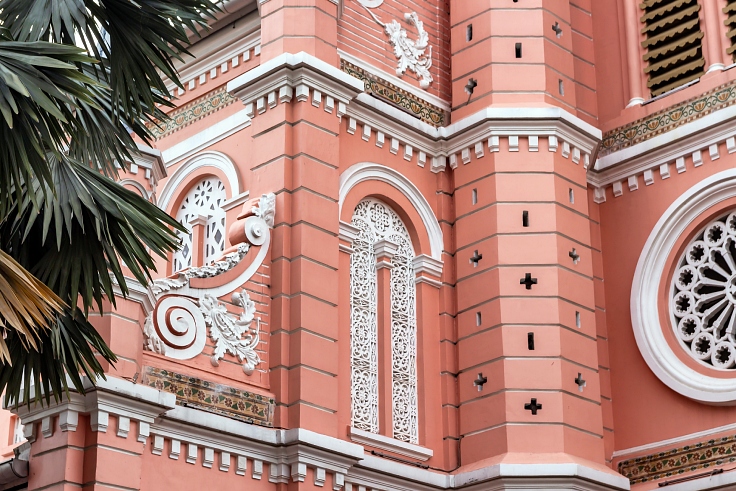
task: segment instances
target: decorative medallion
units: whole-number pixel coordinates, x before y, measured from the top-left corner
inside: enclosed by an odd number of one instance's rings
[[[676,334],[690,356],[709,366],[720,369],[735,369],[736,362],[736,213],[730,213],[707,224],[687,247],[678,264],[678,269],[673,278],[670,309]]]
[[[363,81],[365,88],[365,92],[370,94],[395,106],[413,116],[418,118],[424,122],[436,127],[445,125],[446,118],[444,110],[439,107],[435,106],[381,78],[367,72],[361,68],[354,65],[344,60],[341,60],[341,69],[348,74]]]
[[[618,472],[628,478],[631,485],[670,477],[689,472],[736,462],[736,436],[723,437],[658,453],[618,462]]]
[[[223,108],[228,106],[237,100],[226,91],[226,86],[223,86],[218,89],[204,95],[188,103],[181,107],[175,109],[168,114],[169,118],[165,121],[158,121],[146,124],[153,137],[154,141],[159,140]]]
[[[604,156],[647,140],[656,136],[670,131],[678,127],[736,103],[736,81],[732,81],[694,98],[665,109],[627,125],[607,132],[603,136],[603,140],[599,156]]]
[[[404,20],[415,27],[417,31],[417,40],[410,40],[406,29],[396,20],[386,23],[382,22],[370,9],[382,6],[383,0],[357,0],[366,10],[376,23],[383,27],[396,56],[398,63],[396,74],[400,77],[404,75],[407,69],[414,72],[420,79],[420,88],[427,89],[434,80],[429,71],[432,65],[432,48],[429,44],[428,35],[423,27],[423,23],[416,12],[404,13]]]
[[[243,390],[153,367],[145,367],[142,378],[142,383],[159,390],[175,394],[177,404],[198,409],[241,421],[267,427],[272,427],[275,403],[274,399],[266,397]]]

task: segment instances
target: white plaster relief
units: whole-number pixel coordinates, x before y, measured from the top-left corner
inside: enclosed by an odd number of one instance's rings
[[[76,431],[78,424],[78,420],[79,412],[72,410],[67,410],[60,413],[59,418],[59,426],[62,432],[71,431]]]
[[[636,176],[630,176],[627,181],[629,190],[630,191],[632,192],[638,190],[638,177]]]
[[[117,436],[123,438],[127,438],[130,428],[130,418],[123,416],[118,416],[117,421]]]
[[[597,187],[595,188],[594,189],[594,202],[599,204],[605,202],[606,200],[605,188]]]
[[[408,161],[412,161],[413,151],[413,147],[410,145],[405,145],[404,147],[404,151],[403,158]]]
[[[653,184],[654,180],[653,176],[653,172],[650,168],[644,172],[643,177],[646,186]]]
[[[736,137],[729,137],[726,141],[726,145],[728,153],[730,154],[736,152]]]
[[[622,195],[622,185],[621,180],[617,182],[613,183],[613,194],[616,198]]]
[[[382,6],[383,0],[357,0],[366,10],[377,24],[383,27],[394,50],[394,54],[398,60],[396,73],[400,78],[404,75],[407,69],[415,73],[420,79],[420,88],[428,89],[433,80],[430,70],[432,63],[432,48],[429,44],[428,34],[423,27],[423,23],[416,12],[404,13],[404,20],[416,28],[418,36],[416,40],[409,39],[406,29],[402,27],[395,19],[388,23],[383,23],[371,9]]]
[[[483,143],[481,140],[480,142],[476,143],[474,149],[475,155],[478,160],[484,156],[484,150]]]
[[[144,349],[175,359],[190,359],[200,354],[206,345],[207,327],[215,346],[211,359],[213,365],[217,366],[226,353],[233,355],[242,363],[245,374],[250,376],[261,361],[255,350],[260,341],[260,319],[256,319],[256,329],[251,329],[255,314],[255,306],[245,289],[232,295],[233,303],[243,308],[243,312],[236,318],[216,299],[233,290],[231,286],[244,285],[261,265],[270,245],[270,228],[274,226],[275,208],[275,194],[266,194],[261,197],[258,205],[252,208],[253,215],[244,219],[244,230],[248,243],[239,244],[237,251],[227,255],[223,260],[201,268],[192,268],[183,272],[174,278],[166,278],[153,281],[149,291],[156,300],[155,307],[144,322]],[[222,285],[209,289],[191,291],[189,284],[190,278],[214,278],[238,264],[247,253],[251,245],[260,246],[257,256],[251,265],[236,278]],[[194,300],[184,295],[197,296],[199,300]],[[158,299],[164,293],[169,294]]]
[[[334,109],[334,98],[330,96],[327,96],[325,100],[325,104],[324,108],[325,112],[329,113],[331,114]]]

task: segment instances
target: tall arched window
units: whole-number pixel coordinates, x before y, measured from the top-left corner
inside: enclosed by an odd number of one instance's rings
[[[351,300],[351,354],[352,422],[354,428],[375,433],[379,432],[379,321],[379,311],[390,312],[390,356],[392,411],[392,437],[410,443],[418,443],[418,409],[417,398],[416,337],[414,251],[408,231],[401,219],[389,206],[375,199],[366,199],[357,204],[351,223],[360,231],[353,243],[350,274]],[[389,305],[380,305],[380,299],[387,297],[379,290],[378,269],[390,266]]]
[[[221,207],[227,198],[225,188],[222,182],[216,177],[207,177],[199,182],[189,190],[182,202],[176,215],[176,219],[188,229],[188,234],[178,233],[182,240],[182,248],[174,254],[173,271],[179,271],[192,265],[193,235],[191,221],[199,217],[207,217],[206,225],[204,233],[203,258],[205,264],[218,258],[225,249],[225,239],[226,235],[225,224],[226,213]]]

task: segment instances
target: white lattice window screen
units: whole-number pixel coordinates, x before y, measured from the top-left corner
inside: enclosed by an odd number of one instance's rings
[[[24,442],[25,438],[23,433],[24,427],[21,423],[20,417],[14,417],[13,440],[13,444]]]
[[[385,204],[374,199],[368,199],[358,203],[351,222],[361,231],[353,243],[353,253],[351,258],[351,361],[352,405],[352,419],[354,427],[375,433],[379,432],[377,309],[377,283],[375,245],[379,240],[387,240],[397,245],[398,250],[392,261],[391,280],[390,284],[391,314],[392,406],[393,438],[412,443],[418,443],[418,420],[416,354],[415,279],[413,265],[414,252],[408,231],[398,215]]]
[[[678,268],[673,277],[672,292],[670,307],[675,333],[690,355],[704,364],[720,369],[736,369],[736,213],[730,213],[711,222],[703,228],[685,250],[678,264]]]
[[[207,221],[204,239],[204,264],[217,259],[225,249],[225,239],[226,235],[225,222],[225,211],[220,207],[227,198],[224,185],[217,177],[207,177],[191,188],[183,200],[175,218],[189,230],[188,234],[178,233],[182,241],[182,248],[174,254],[174,271],[179,271],[188,267],[192,266],[192,227],[189,222],[199,216],[207,216]]]

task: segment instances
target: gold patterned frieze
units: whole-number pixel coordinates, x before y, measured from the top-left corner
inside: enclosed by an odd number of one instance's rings
[[[445,126],[447,118],[444,110],[384,80],[345,60],[341,60],[341,70],[348,74],[363,81],[365,88],[365,92],[370,94],[435,127]]]
[[[269,427],[273,427],[273,420],[275,404],[274,399],[239,389],[162,369],[151,367],[145,367],[141,383],[159,390],[175,394],[177,404],[209,412],[248,423]]]

